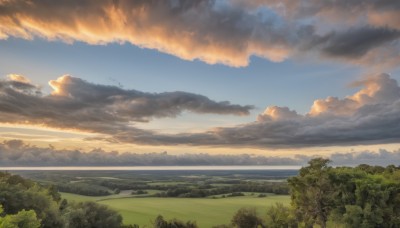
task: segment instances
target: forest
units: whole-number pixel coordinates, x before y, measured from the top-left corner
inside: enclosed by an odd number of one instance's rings
[[[215,224],[214,228],[235,227],[242,228],[263,227],[267,228],[290,227],[367,227],[374,227],[393,228],[400,227],[400,167],[392,165],[386,167],[365,165],[360,165],[356,167],[331,167],[328,159],[316,158],[309,161],[307,166],[301,168],[297,175],[287,178],[287,185],[291,200],[290,207],[279,203],[268,207],[265,214],[261,214],[254,208],[242,208],[234,214],[229,224]],[[135,224],[125,224],[120,213],[104,205],[93,202],[69,202],[61,197],[60,193],[56,186],[37,182],[5,172],[0,174],[0,200],[1,208],[0,227],[11,228],[35,228],[42,227],[47,228],[54,227],[67,228],[94,227],[98,228],[139,227]],[[160,214],[151,222],[154,228],[197,228],[196,221],[183,221],[178,218],[172,219],[166,219]],[[250,186],[244,191],[259,191],[259,186]],[[181,196],[172,194],[166,197],[172,197]],[[267,192],[268,188],[263,191]]]

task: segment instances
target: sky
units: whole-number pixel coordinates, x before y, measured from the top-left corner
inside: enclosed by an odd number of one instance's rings
[[[32,147],[87,151],[100,148],[105,151],[144,153],[167,151],[172,154],[202,153],[235,155],[252,154],[266,156],[329,155],[343,153],[398,151],[400,144],[400,21],[400,3],[396,0],[343,0],[331,1],[309,0],[258,0],[254,1],[234,0],[98,1],[0,0],[0,140],[6,145],[13,140],[22,140],[26,146]]]

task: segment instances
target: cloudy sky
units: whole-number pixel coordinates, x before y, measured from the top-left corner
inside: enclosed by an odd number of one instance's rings
[[[396,0],[341,0],[333,1],[311,0],[255,0],[164,0],[109,1],[87,0],[82,1],[60,0],[0,0],[0,141],[22,140],[31,146],[70,150],[76,149],[89,151],[95,148],[142,153],[167,151],[171,153],[252,154],[269,156],[330,155],[340,152],[398,151],[400,146],[400,2]]]

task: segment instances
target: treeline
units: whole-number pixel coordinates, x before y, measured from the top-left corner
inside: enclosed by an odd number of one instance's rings
[[[263,183],[249,182],[245,182],[228,186],[215,187],[211,185],[159,185],[133,184],[116,184],[115,182],[101,181],[102,182],[86,183],[56,183],[58,190],[62,192],[72,193],[81,195],[92,196],[105,196],[113,194],[121,190],[131,190],[135,191],[154,190],[159,190],[163,192],[152,195],[158,197],[168,197],[199,198],[230,193],[239,192],[270,193],[285,195],[289,194],[289,188],[286,182],[267,182]]]
[[[166,191],[159,193],[155,194],[155,196],[160,197],[179,197],[198,198],[224,194],[240,192],[246,192],[267,193],[284,194],[288,194],[289,190],[287,183],[267,182],[263,183],[245,182],[240,184],[234,185],[215,188],[212,188],[212,186],[205,186],[198,188],[173,186],[169,187]],[[152,186],[156,188],[158,186]],[[166,188],[163,185],[162,188]]]
[[[68,182],[51,182],[62,192],[73,193],[81,195],[92,196],[105,196],[110,195],[121,190],[131,190],[135,191],[154,190],[163,191],[152,196],[159,197],[179,197],[198,198],[237,192],[271,193],[280,194],[289,194],[289,189],[286,182],[266,182],[254,181],[232,180],[221,182],[225,184],[229,183],[229,186],[215,186],[211,183],[198,184],[196,181],[190,182],[188,181],[183,184],[169,185],[157,184],[157,185],[141,182],[124,179],[112,180],[114,179],[104,179],[88,178],[77,181],[71,180]]]
[[[90,196],[105,196],[110,195],[114,192],[110,192],[110,190],[106,188],[100,186],[88,184],[88,183],[60,183],[56,185],[59,191],[68,193],[72,193],[81,195]]]

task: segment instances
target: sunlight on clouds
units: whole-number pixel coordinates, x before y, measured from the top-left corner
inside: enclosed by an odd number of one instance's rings
[[[135,123],[132,126],[147,130],[155,131],[159,133],[168,134],[191,133],[198,133],[206,131],[215,127],[232,127],[239,124],[244,124],[253,121],[255,113],[246,117],[238,116],[227,116],[223,117],[216,115],[211,114],[207,115],[207,119],[204,118],[204,115],[188,112],[184,112],[178,118],[156,119],[152,120],[151,122]]]
[[[308,1],[280,1],[276,0],[254,1],[230,0],[221,4],[211,0],[175,2],[171,0],[161,1],[104,1],[96,2],[90,1],[76,2],[63,0],[54,5],[44,1],[25,2],[27,1],[2,1],[0,5],[0,39],[5,39],[11,36],[29,39],[40,37],[50,40],[61,40],[67,43],[81,41],[93,45],[128,42],[139,47],[154,49],[187,60],[200,60],[210,64],[223,64],[236,67],[248,66],[251,56],[257,56],[271,61],[280,62],[295,56],[302,58],[315,55],[327,60],[332,58],[371,67],[371,63],[388,64],[386,60],[390,58],[392,66],[400,61],[396,57],[400,47],[395,41],[400,37],[397,6],[389,1],[382,2],[370,1],[363,3],[359,0],[348,3],[344,0],[334,3],[314,0]],[[345,9],[349,6],[354,6],[354,11],[349,15]],[[360,23],[360,16],[364,16],[368,19]],[[396,52],[386,52],[386,48]]]
[[[268,119],[270,119],[274,121],[281,120],[286,120],[293,119],[301,117],[302,116],[298,115],[296,111],[293,111],[291,110],[287,107],[270,106],[266,108],[264,112],[257,117],[257,120],[260,121],[264,121]]]
[[[64,91],[62,85],[70,83],[69,82],[70,77],[69,75],[65,75],[60,77],[55,80],[50,80],[48,83],[53,90],[51,93],[52,95],[67,96],[69,95],[65,90]]]
[[[314,102],[309,113],[311,116],[315,116],[327,113],[337,115],[351,115],[364,105],[368,105],[382,103],[390,103],[396,101],[400,96],[400,92],[397,83],[394,79],[391,79],[389,75],[383,74],[384,75],[370,76],[363,80],[352,83],[352,86],[356,87],[363,86],[364,88],[359,91],[352,96],[348,96],[344,99],[340,99],[335,97],[329,97],[325,99],[319,99]]]
[[[8,74],[7,77],[9,80],[20,82],[26,83],[30,83],[30,80],[24,76],[16,74]]]
[[[18,130],[18,132],[26,132],[38,134],[43,133],[48,133],[49,135],[67,137],[73,137],[77,136],[82,137],[88,137],[96,135],[96,134],[86,132],[82,131],[78,131],[66,129],[59,129],[42,125],[19,124],[4,123],[0,123],[0,132],[6,131],[12,129]]]
[[[327,59],[333,58],[367,66],[372,63],[385,64],[387,58],[395,58],[396,54],[384,50],[389,49],[398,51],[400,47],[395,41],[400,37],[397,9],[389,9],[392,5],[386,2],[377,10],[373,10],[373,6],[380,3],[369,2],[365,5],[357,1],[361,6],[353,14],[343,13],[343,8],[347,6],[344,0],[333,5],[329,2],[312,1],[313,5],[300,2],[271,0],[254,2],[231,0],[218,6],[216,2],[211,0],[175,2],[171,0],[161,1],[102,1],[98,2],[88,1],[78,2],[62,0],[55,4],[39,1],[30,2],[22,1],[9,1],[0,3],[0,39],[15,37],[30,39],[40,37],[50,40],[61,40],[67,43],[80,41],[93,45],[102,45],[110,43],[123,43],[128,42],[139,47],[153,49],[187,60],[200,60],[209,64],[223,64],[235,67],[243,67],[249,64],[251,56],[256,56],[276,62],[281,62],[294,56],[302,58],[315,55]],[[359,17],[366,13],[367,20],[359,24]],[[385,20],[381,21],[376,15],[384,15]],[[396,60],[391,65],[400,62]],[[327,31],[320,31],[322,27]]]

